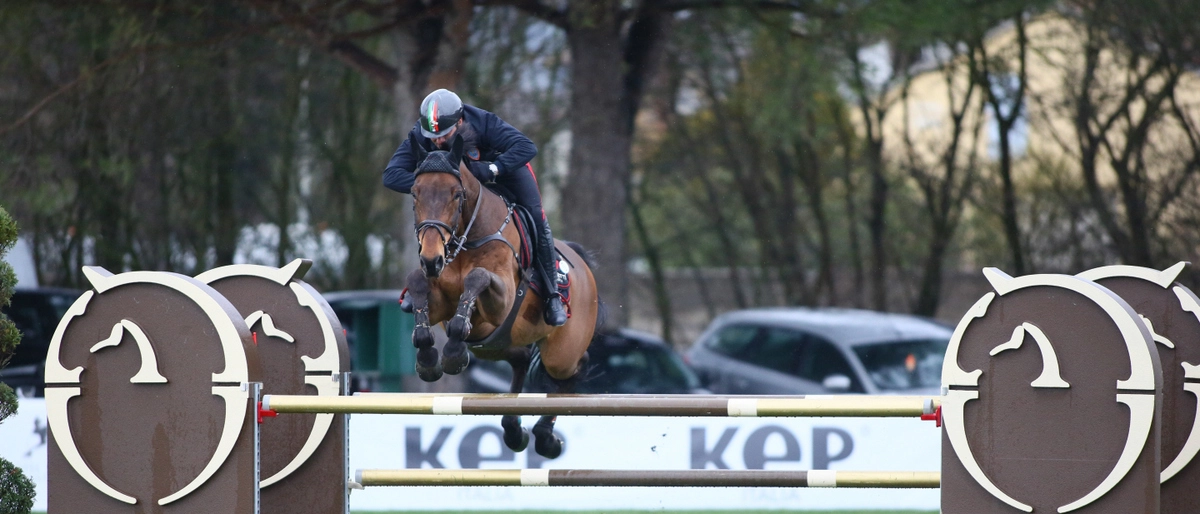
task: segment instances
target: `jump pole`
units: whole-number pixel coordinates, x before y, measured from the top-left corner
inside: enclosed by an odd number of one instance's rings
[[[266,416],[275,413],[349,413],[372,414],[475,415],[529,415],[707,417],[920,417],[934,420],[942,402],[938,397],[825,395],[756,397],[713,395],[591,395],[491,394],[460,395],[401,393],[373,393],[353,396],[264,395],[261,410]]]
[[[588,470],[523,469],[501,470],[465,469],[461,470],[441,469],[365,469],[356,471],[354,487],[391,486],[528,486],[683,487],[782,487],[847,488],[938,488],[940,484],[940,472],[882,471],[843,471],[821,470],[798,471],[747,470]]]

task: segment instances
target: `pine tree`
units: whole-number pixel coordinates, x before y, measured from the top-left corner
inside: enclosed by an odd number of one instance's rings
[[[0,514],[23,514],[31,511],[35,493],[34,483],[20,469],[7,460],[0,458]],[[0,307],[8,306],[16,283],[16,277],[11,265],[2,259],[16,243],[18,228],[16,223],[4,208],[0,206]],[[5,367],[20,341],[21,334],[13,322],[0,313],[0,368]],[[0,422],[15,413],[18,407],[18,400],[14,392],[8,385],[0,383]]]

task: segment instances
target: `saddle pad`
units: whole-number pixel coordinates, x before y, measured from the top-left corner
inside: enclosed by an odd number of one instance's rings
[[[522,206],[513,203],[514,220],[519,232],[521,241],[519,254],[520,266],[528,276],[533,276],[536,271],[532,269],[534,256],[533,249],[537,242],[537,237],[541,235],[535,229],[536,225],[531,214]],[[557,261],[556,266],[559,272],[556,278],[558,292],[562,299],[564,304],[569,304],[570,294],[570,284],[569,279],[570,263],[556,247],[555,251]],[[545,298],[540,280],[530,280],[530,288],[539,296]]]
[[[558,293],[561,297],[564,305],[569,305],[570,297],[570,267],[569,262],[561,252],[556,249],[556,253],[558,273],[556,279],[556,284]],[[546,298],[540,280],[530,280],[530,287],[539,297]]]

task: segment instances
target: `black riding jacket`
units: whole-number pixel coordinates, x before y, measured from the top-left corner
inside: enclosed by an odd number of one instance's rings
[[[470,127],[460,127],[459,131],[466,137],[464,160],[491,161],[497,165],[499,176],[503,178],[511,171],[523,167],[537,155],[537,148],[531,140],[518,130],[491,112],[464,103],[464,124]],[[410,144],[410,139],[405,138],[391,158],[383,173],[383,184],[390,189],[403,193],[410,193],[415,177],[416,155]],[[429,150],[433,150],[431,141],[423,136],[418,126],[414,125],[410,133]]]

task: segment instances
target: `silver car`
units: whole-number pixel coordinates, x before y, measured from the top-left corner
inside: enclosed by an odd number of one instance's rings
[[[736,311],[721,315],[712,322],[685,356],[706,387],[716,394],[836,394],[841,393],[939,395],[942,362],[952,330],[942,324],[916,316],[849,309],[772,308]]]

